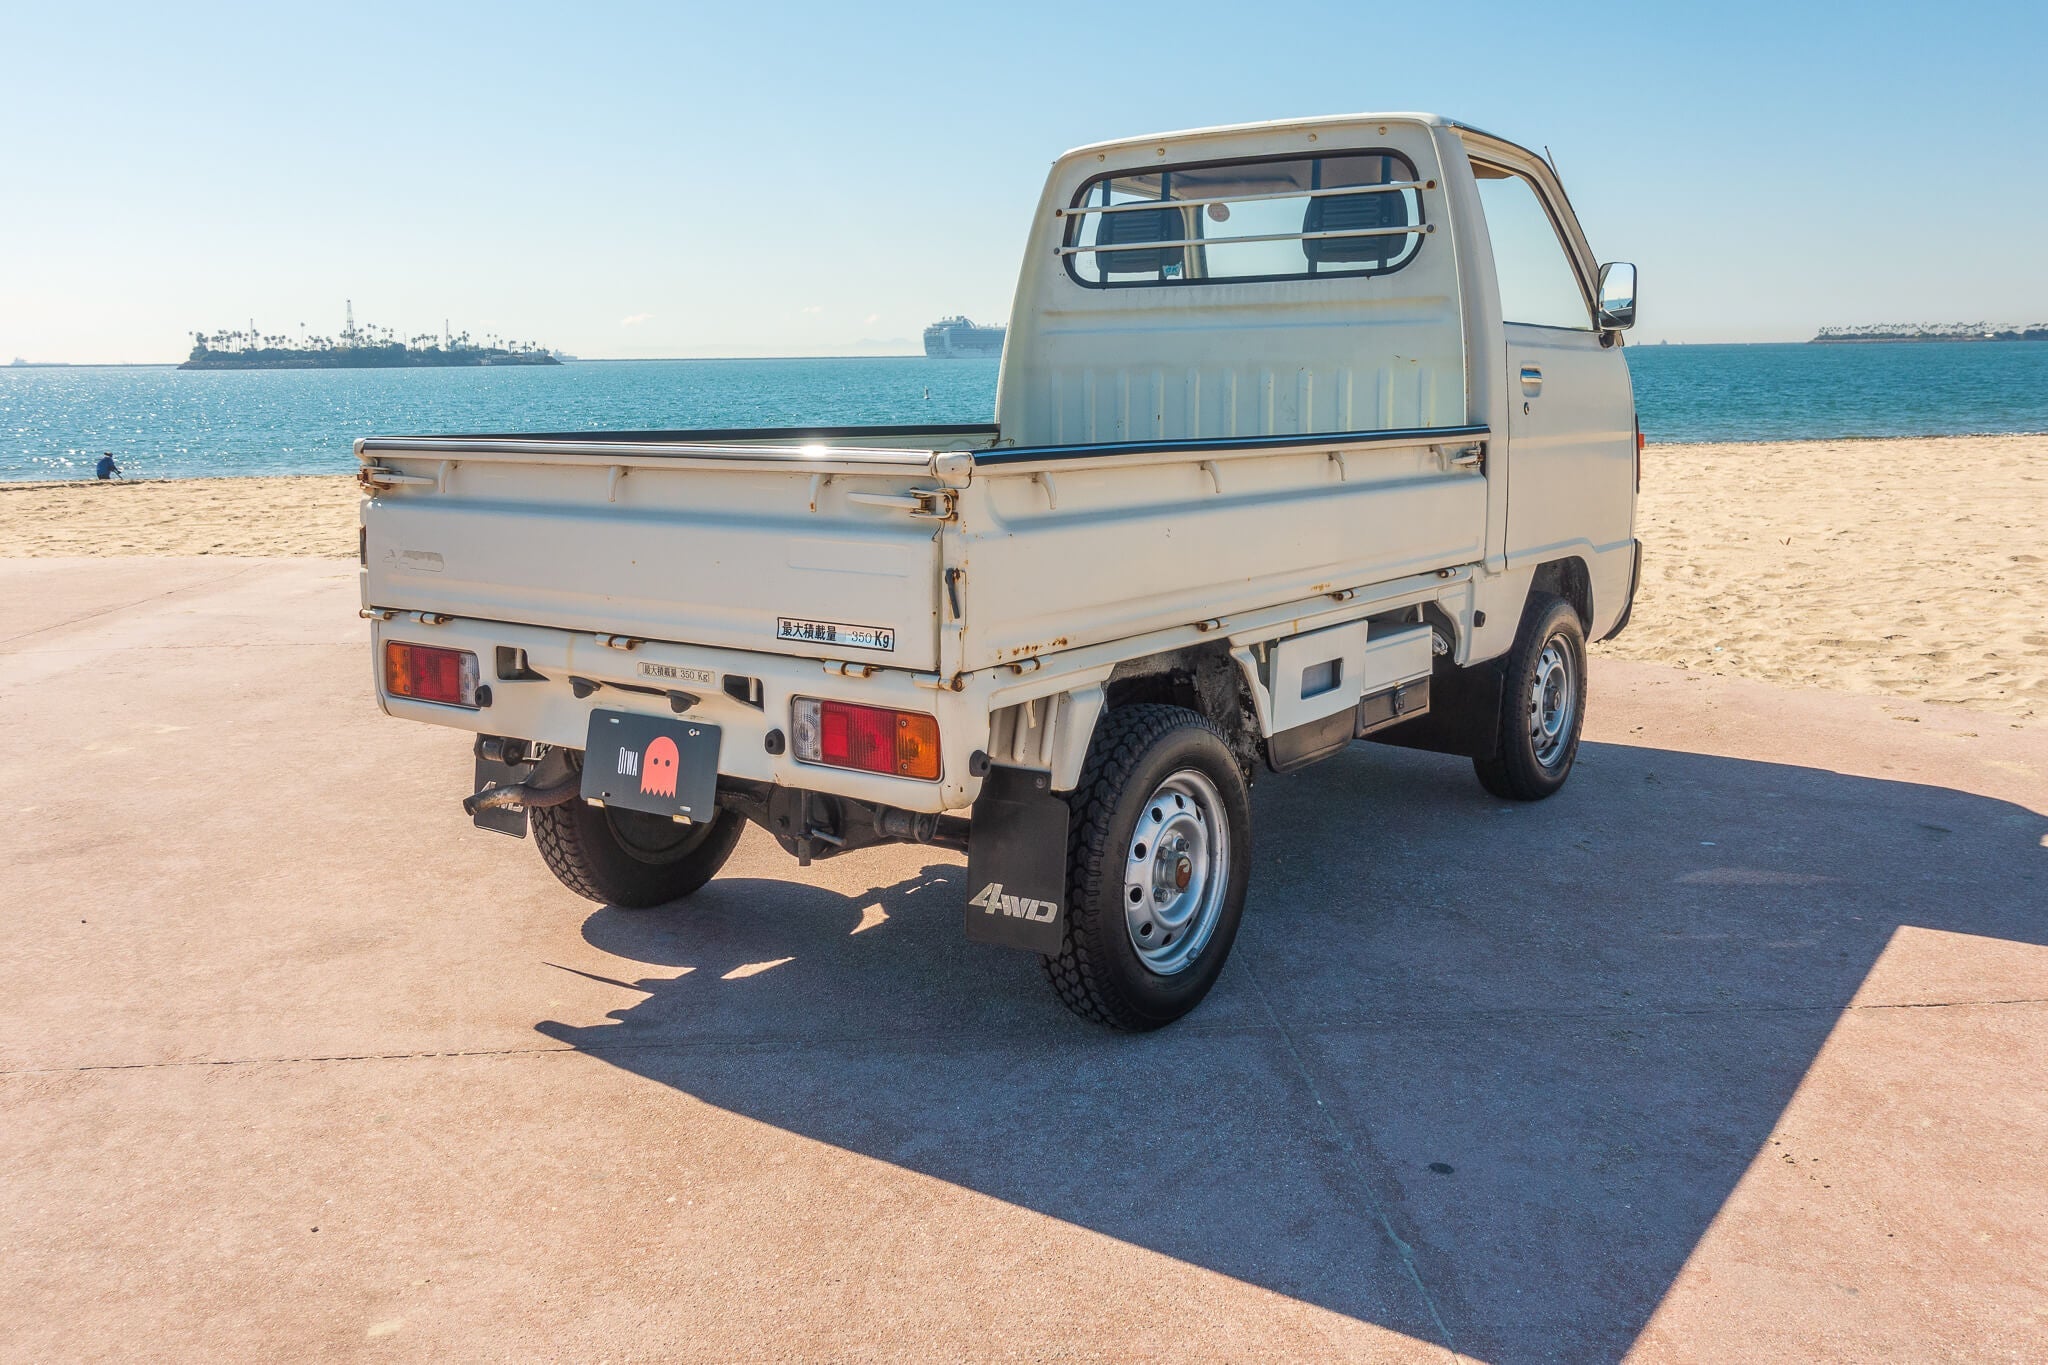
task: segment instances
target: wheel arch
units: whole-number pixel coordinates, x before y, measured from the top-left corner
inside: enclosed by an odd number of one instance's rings
[[[1561,597],[1571,604],[1580,620],[1582,630],[1590,637],[1594,620],[1594,601],[1590,570],[1583,558],[1575,555],[1549,561],[1538,567],[1530,585],[1530,598],[1543,591]]]
[[[1142,704],[1164,704],[1191,711],[1214,724],[1223,734],[1228,746],[1248,773],[1256,761],[1261,735],[1256,702],[1242,670],[1226,642],[1221,640],[1120,662],[1105,685],[1105,712]]]

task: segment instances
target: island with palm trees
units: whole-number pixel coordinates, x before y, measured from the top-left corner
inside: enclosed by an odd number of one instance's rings
[[[1897,342],[1954,342],[2048,340],[2048,323],[2021,324],[1994,324],[1981,322],[1949,323],[1872,324],[1856,326],[1823,326],[1811,341],[1820,344],[1843,344]]]
[[[550,350],[530,342],[488,335],[479,343],[466,332],[455,334],[444,325],[443,335],[423,334],[399,339],[391,328],[355,324],[350,303],[346,323],[338,337],[307,334],[302,323],[299,336],[262,334],[252,321],[247,331],[194,332],[194,346],[180,370],[383,368],[522,365],[558,365],[562,361]]]

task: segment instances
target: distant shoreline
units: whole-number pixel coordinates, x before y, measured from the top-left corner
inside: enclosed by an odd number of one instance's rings
[[[559,366],[562,362],[546,350],[511,350],[495,347],[415,347],[394,344],[329,347],[268,347],[236,351],[220,351],[198,347],[177,369],[210,371],[289,370],[434,369],[541,366]]]
[[[2037,335],[1986,337],[1892,336],[1856,337],[1815,337],[1805,344],[1818,345],[1960,344],[1975,345],[2048,341],[2048,334]]]
[[[1994,336],[1927,336],[1815,337],[1774,341],[1694,341],[1629,339],[1625,344],[1629,350],[1800,347],[1822,344],[1965,344],[1975,346],[2003,343],[2048,340],[2048,329],[2023,333],[2004,333]],[[918,350],[816,355],[773,355],[751,354],[722,355],[578,357],[558,362],[561,366],[660,363],[803,362],[931,359],[935,364],[960,360],[997,360],[997,356],[928,357]],[[185,369],[183,361],[132,362],[23,361],[15,364],[0,364],[0,375],[13,371],[61,369]],[[252,369],[359,368],[355,367],[277,367],[248,367]],[[248,371],[242,367],[204,366],[199,369]],[[421,365],[388,368],[437,369],[447,367]]]
[[[578,357],[555,361],[562,366],[645,363],[697,363],[790,361],[795,362],[928,359],[921,351],[906,350],[899,352],[868,352],[834,355],[769,355]],[[447,366],[413,366],[371,367],[332,366],[327,367],[295,366],[242,367],[216,366],[191,367],[184,362],[116,362],[24,361],[17,364],[0,364],[0,375],[12,371],[54,369],[152,369],[222,371],[231,369],[242,372],[266,369],[359,368],[437,369]],[[994,359],[998,357],[946,357],[941,359]],[[1737,344],[1786,344],[1782,343],[1732,343]]]
[[[1834,345],[1909,344],[1973,344],[2048,341],[2048,328],[2029,328],[2022,331],[2009,330],[1979,334],[1907,333],[1878,333],[1859,335],[1820,334],[1810,339],[1808,344]]]

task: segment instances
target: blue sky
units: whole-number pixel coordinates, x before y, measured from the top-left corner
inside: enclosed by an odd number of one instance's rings
[[[834,354],[916,334],[941,313],[1004,316],[1030,211],[1051,158],[1083,141],[1207,124],[1358,110],[1432,109],[1553,151],[1597,252],[1643,268],[1642,340],[1797,340],[1820,324],[1904,320],[2048,321],[2048,102],[2040,98],[2048,5],[1479,4],[707,5],[107,6],[0,3],[0,360],[148,361],[180,358],[194,329],[338,330],[343,303],[404,333],[464,325],[593,355]]]

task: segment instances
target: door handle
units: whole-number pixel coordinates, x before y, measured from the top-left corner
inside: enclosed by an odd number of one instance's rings
[[[1520,380],[1525,395],[1532,397],[1540,395],[1543,384],[1543,374],[1539,367],[1525,364],[1520,371]]]

